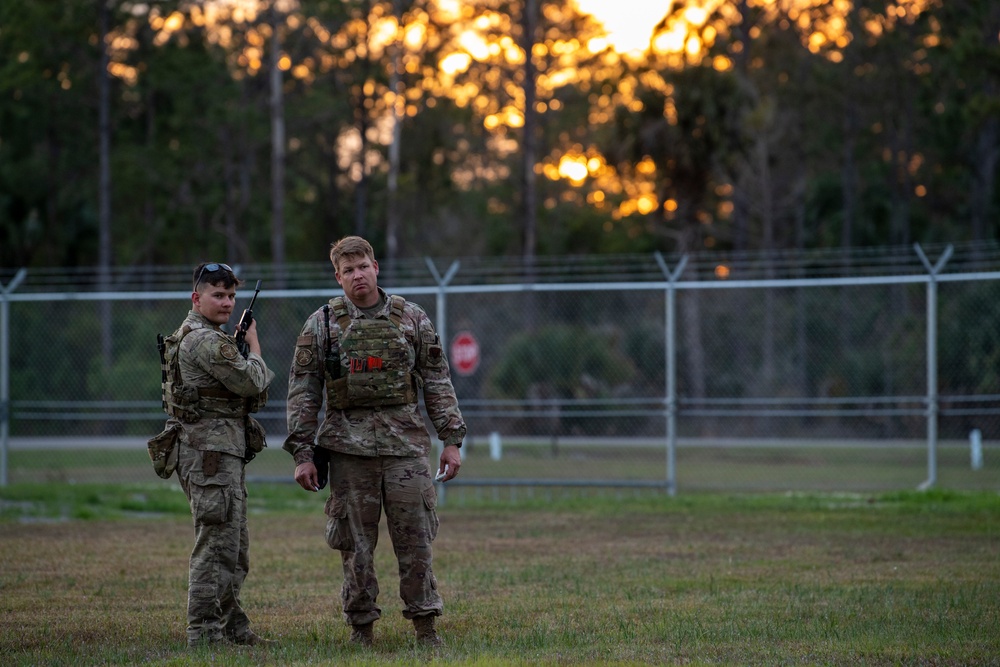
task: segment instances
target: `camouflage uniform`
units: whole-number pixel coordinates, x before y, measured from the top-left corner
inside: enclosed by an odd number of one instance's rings
[[[167,339],[167,356],[177,355],[183,385],[196,387],[205,393],[198,401],[199,419],[193,423],[170,418],[182,426],[177,469],[181,486],[190,503],[195,529],[195,543],[190,558],[189,573],[187,638],[190,645],[219,641],[226,637],[239,641],[250,634],[249,621],[239,602],[240,589],[249,569],[244,457],[245,451],[245,416],[250,409],[250,399],[260,400],[274,376],[259,355],[252,353],[245,360],[237,349],[235,340],[195,311],[190,311],[181,328]]]
[[[443,607],[432,568],[431,543],[437,534],[436,495],[429,460],[431,441],[415,396],[411,402],[373,407],[330,407],[329,399],[322,426],[317,419],[333,380],[332,372],[350,374],[355,366],[339,347],[342,324],[331,309],[320,308],[307,319],[299,335],[290,371],[287,403],[288,437],[283,446],[299,464],[313,461],[313,445],[330,450],[330,495],[326,503],[327,527],[325,536],[330,547],[341,551],[344,579],[341,595],[345,622],[356,627],[379,619],[381,611],[376,602],[379,591],[373,557],[378,537],[378,527],[383,506],[398,565],[404,618],[440,614]],[[402,307],[397,326],[405,338],[408,369],[423,392],[424,404],[438,436],[445,445],[461,445],[466,432],[440,340],[428,315],[417,305],[397,298]],[[379,287],[381,311],[361,310],[348,300],[341,298],[353,329],[360,320],[392,319],[393,300]],[[378,358],[372,366],[382,368]]]

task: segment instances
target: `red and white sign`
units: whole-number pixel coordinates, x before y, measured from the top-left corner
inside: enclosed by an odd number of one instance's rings
[[[463,376],[471,375],[478,368],[480,357],[480,350],[478,342],[473,334],[467,331],[461,331],[453,338],[450,351],[451,365],[456,373]]]

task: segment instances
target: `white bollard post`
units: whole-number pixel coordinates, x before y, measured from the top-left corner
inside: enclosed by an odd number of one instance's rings
[[[497,432],[491,432],[489,437],[490,453],[491,460],[498,461],[502,458],[502,446],[500,434]]]
[[[983,464],[983,457],[981,431],[978,429],[973,429],[970,433],[970,442],[971,468],[974,470],[978,470],[982,468]]]

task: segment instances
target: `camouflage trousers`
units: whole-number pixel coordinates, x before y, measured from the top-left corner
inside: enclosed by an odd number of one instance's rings
[[[189,644],[219,641],[225,637],[242,637],[248,633],[250,622],[240,603],[240,591],[249,569],[249,538],[247,522],[244,463],[242,457],[216,452],[204,452],[182,445],[179,452],[178,469],[180,483],[189,501],[194,522],[195,540],[189,563],[188,610],[187,638]]]
[[[381,610],[377,605],[379,590],[374,563],[374,552],[378,541],[381,512],[385,509],[388,531],[397,560],[404,617],[408,619],[429,614],[440,615],[443,607],[432,568],[432,541],[436,538],[439,522],[436,512],[436,493],[426,457],[361,457],[332,452],[330,464],[330,495],[325,508],[327,518],[326,539],[329,547],[341,551],[344,579],[341,594],[345,621],[355,626],[380,619]]]

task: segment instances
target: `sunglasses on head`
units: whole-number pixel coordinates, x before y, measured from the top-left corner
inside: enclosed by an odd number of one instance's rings
[[[194,283],[195,287],[200,284],[202,278],[206,272],[211,273],[221,270],[227,271],[230,273],[234,273],[232,269],[229,265],[222,263],[217,263],[213,262],[204,265],[200,271]]]

